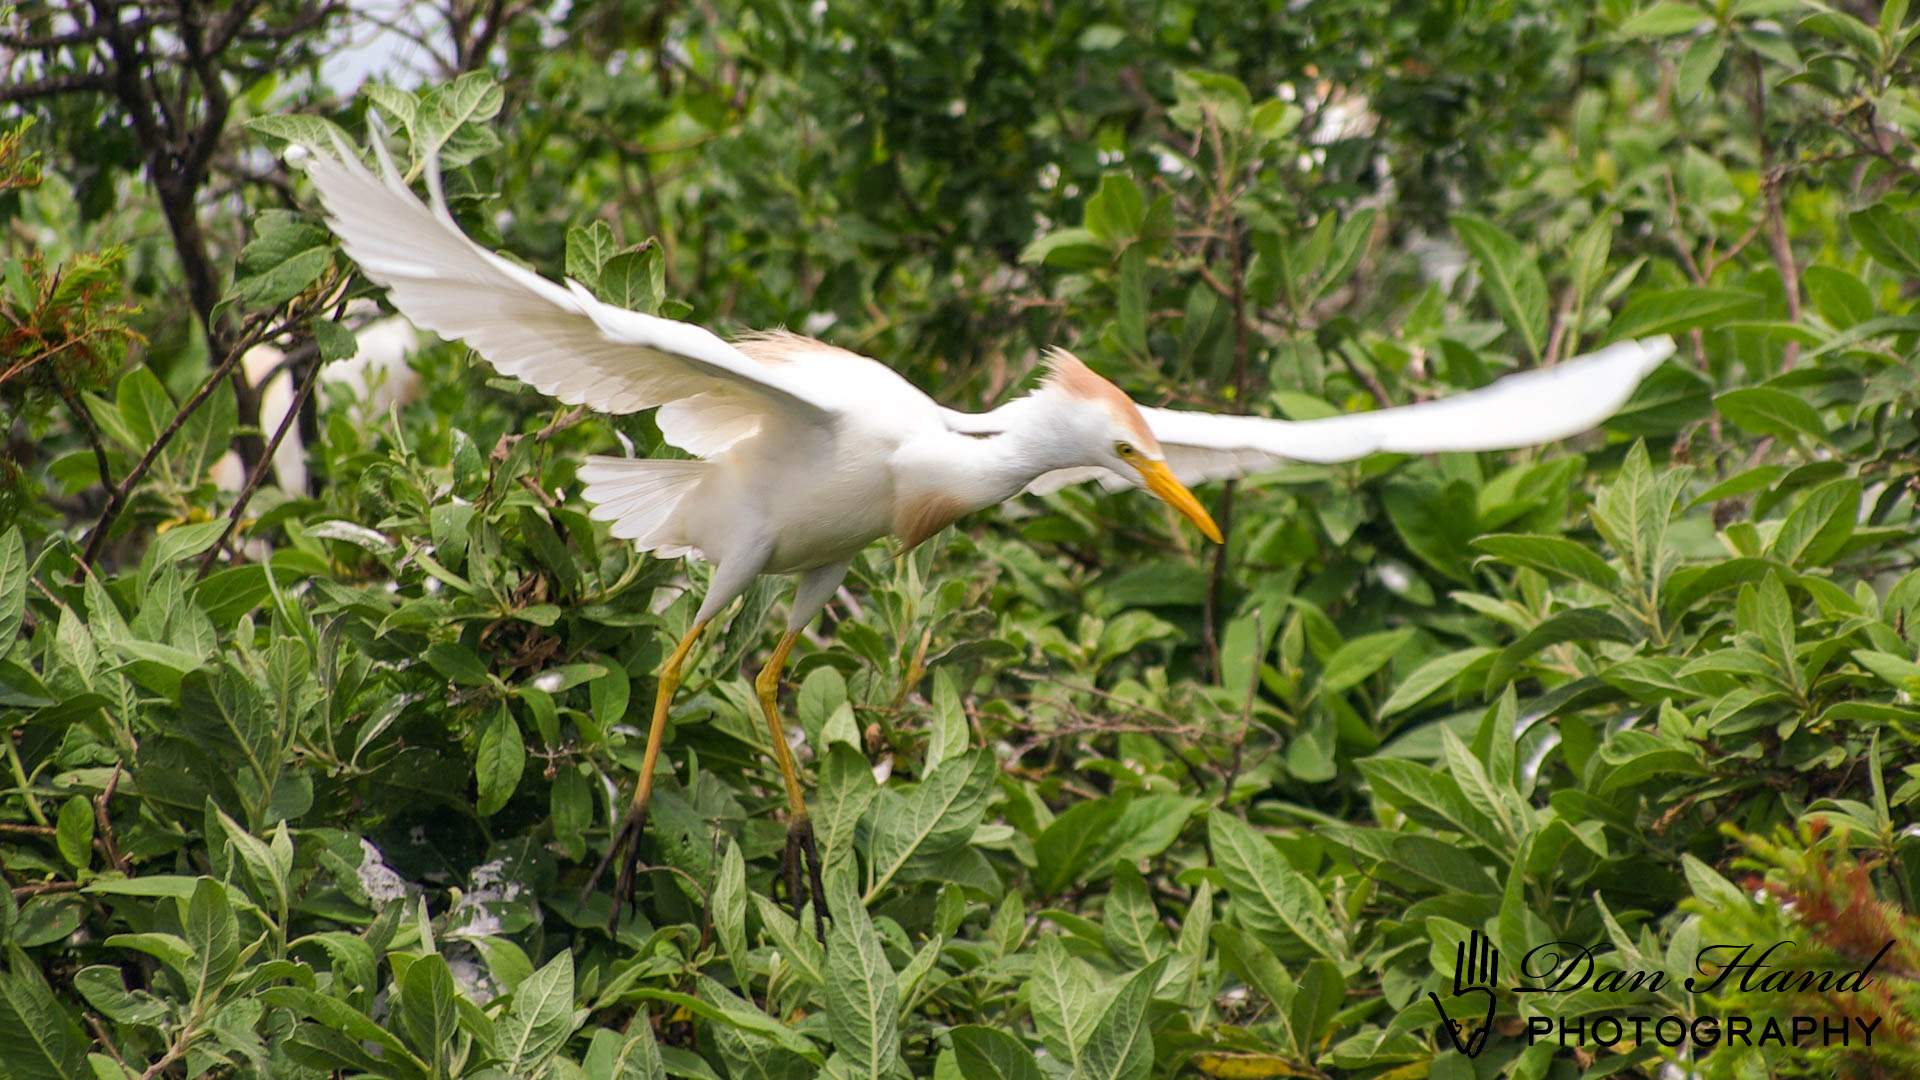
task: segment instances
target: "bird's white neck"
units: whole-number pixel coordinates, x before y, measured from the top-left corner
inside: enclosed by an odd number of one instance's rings
[[[1088,465],[1082,440],[1073,437],[1045,393],[1016,399],[988,414],[999,433],[985,436],[944,433],[936,446],[929,446],[914,465],[921,478],[915,486],[951,495],[960,513],[970,513],[998,504],[1020,493],[1040,475],[1059,469]]]

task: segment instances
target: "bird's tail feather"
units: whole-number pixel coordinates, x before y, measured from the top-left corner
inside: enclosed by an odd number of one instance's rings
[[[683,500],[705,479],[712,464],[704,461],[622,458],[590,455],[576,473],[585,486],[583,497],[594,505],[590,517],[612,522],[611,535],[632,541],[639,550],[650,551],[664,559],[699,553],[683,534],[677,512]]]

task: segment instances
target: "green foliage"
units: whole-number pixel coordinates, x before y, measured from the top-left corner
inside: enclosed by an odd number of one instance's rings
[[[366,297],[291,172],[262,177],[260,151],[384,136],[412,181],[437,149],[452,207],[472,234],[625,305],[730,328],[792,324],[881,357],[956,405],[1003,398],[1045,345],[1066,344],[1144,400],[1304,419],[1432,397],[1642,334],[1675,333],[1682,347],[1600,434],[1542,451],[1286,467],[1235,485],[1216,515],[1233,540],[1216,566],[1137,497],[1074,488],[971,521],[905,557],[875,548],[796,656],[788,695],[834,916],[824,935],[776,898],[784,802],[750,680],[772,645],[778,590],[756,588],[688,664],[655,797],[638,909],[610,935],[608,895],[580,891],[624,809],[662,659],[690,623],[705,570],[637,556],[579,503],[576,461],[624,440],[661,452],[652,420],[573,415],[446,344],[416,354],[417,394],[384,416],[342,389],[322,391],[305,448],[316,491],[223,492],[207,470],[258,425],[183,305],[190,260],[158,239],[164,214],[106,97],[37,100],[45,119],[0,153],[36,156],[46,182],[0,193],[7,247],[0,383],[14,501],[0,505],[0,1076],[995,1077],[1659,1075],[1672,1050],[1624,1044],[1585,1062],[1513,1036],[1526,1021],[1660,1006],[1689,1017],[1753,1002],[1504,993],[1488,1050],[1469,1065],[1436,1030],[1456,946],[1478,931],[1513,963],[1553,940],[1593,948],[1601,970],[1689,972],[1700,941],[1798,939],[1809,963],[1855,967],[1893,939],[1883,1009],[1910,1011],[1920,850],[1919,570],[1920,320],[1916,315],[1914,23],[1893,3],[1875,21],[1817,4],[1282,5],[792,6],[750,2],[660,14],[584,2],[453,35],[453,68],[411,90],[376,81],[345,105],[253,61],[220,145],[233,151],[230,198],[201,200],[219,272],[207,323],[331,360],[355,353],[343,299]],[[1912,1070],[1914,1042],[1891,1035],[1876,1057],[1772,1047],[1685,1063],[1716,1078]],[[307,65],[326,29],[263,19],[236,47]],[[84,41],[53,47],[58,65],[94,57]]]

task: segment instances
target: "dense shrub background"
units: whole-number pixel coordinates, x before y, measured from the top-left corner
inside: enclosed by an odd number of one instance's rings
[[[357,93],[318,66],[372,30],[369,11],[277,1],[67,4],[26,1],[1,18],[0,573],[0,1076],[1069,1076],[1914,1076],[1920,1068],[1916,487],[1920,482],[1920,119],[1907,3],[1152,3],[464,3],[403,14],[432,44]],[[1302,418],[1427,398],[1633,336],[1673,332],[1682,347],[1603,433],[1539,451],[1288,468],[1206,493],[1232,543],[1204,551],[1143,497],[1076,489],[982,515],[904,558],[876,546],[800,651],[788,704],[803,729],[836,920],[822,945],[774,899],[781,799],[748,681],[770,644],[780,588],[755,589],[697,656],[676,711],[639,913],[609,937],[606,894],[578,895],[637,764],[654,669],[693,611],[685,567],[638,558],[583,514],[572,463],[623,438],[654,449],[651,421],[571,415],[445,344],[415,356],[422,392],[384,416],[323,389],[305,438],[316,492],[217,490],[207,469],[226,450],[260,461],[257,393],[229,376],[246,347],[278,341],[296,378],[354,349],[344,298],[365,295],[277,152],[336,125],[361,146],[377,113],[404,161],[438,146],[469,230],[620,301],[733,330],[786,324],[882,358],[956,405],[1016,394],[1041,347],[1062,343],[1148,401]],[[1718,1011],[1881,1016],[1873,1050],[1525,1048],[1524,1017]],[[1604,967],[1668,972],[1659,993],[1502,996],[1497,1034],[1472,1062],[1434,1034],[1457,943],[1477,929],[1508,959],[1555,939],[1594,947]],[[1872,999],[1693,996],[1680,985],[1701,942],[1786,938],[1796,966],[1857,966],[1889,939]]]

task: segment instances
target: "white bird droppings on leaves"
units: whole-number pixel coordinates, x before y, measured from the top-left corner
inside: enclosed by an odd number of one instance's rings
[[[449,969],[456,987],[465,997],[484,1008],[498,995],[499,989],[484,966],[471,957],[457,957],[448,960]]]
[[[558,692],[564,680],[562,674],[556,671],[549,671],[541,674],[533,679],[531,685],[536,689],[549,694]]]
[[[373,843],[362,837],[361,842],[362,858],[356,874],[359,885],[370,901],[378,905],[404,899],[408,890],[407,884],[398,874],[385,864],[381,853]]]

